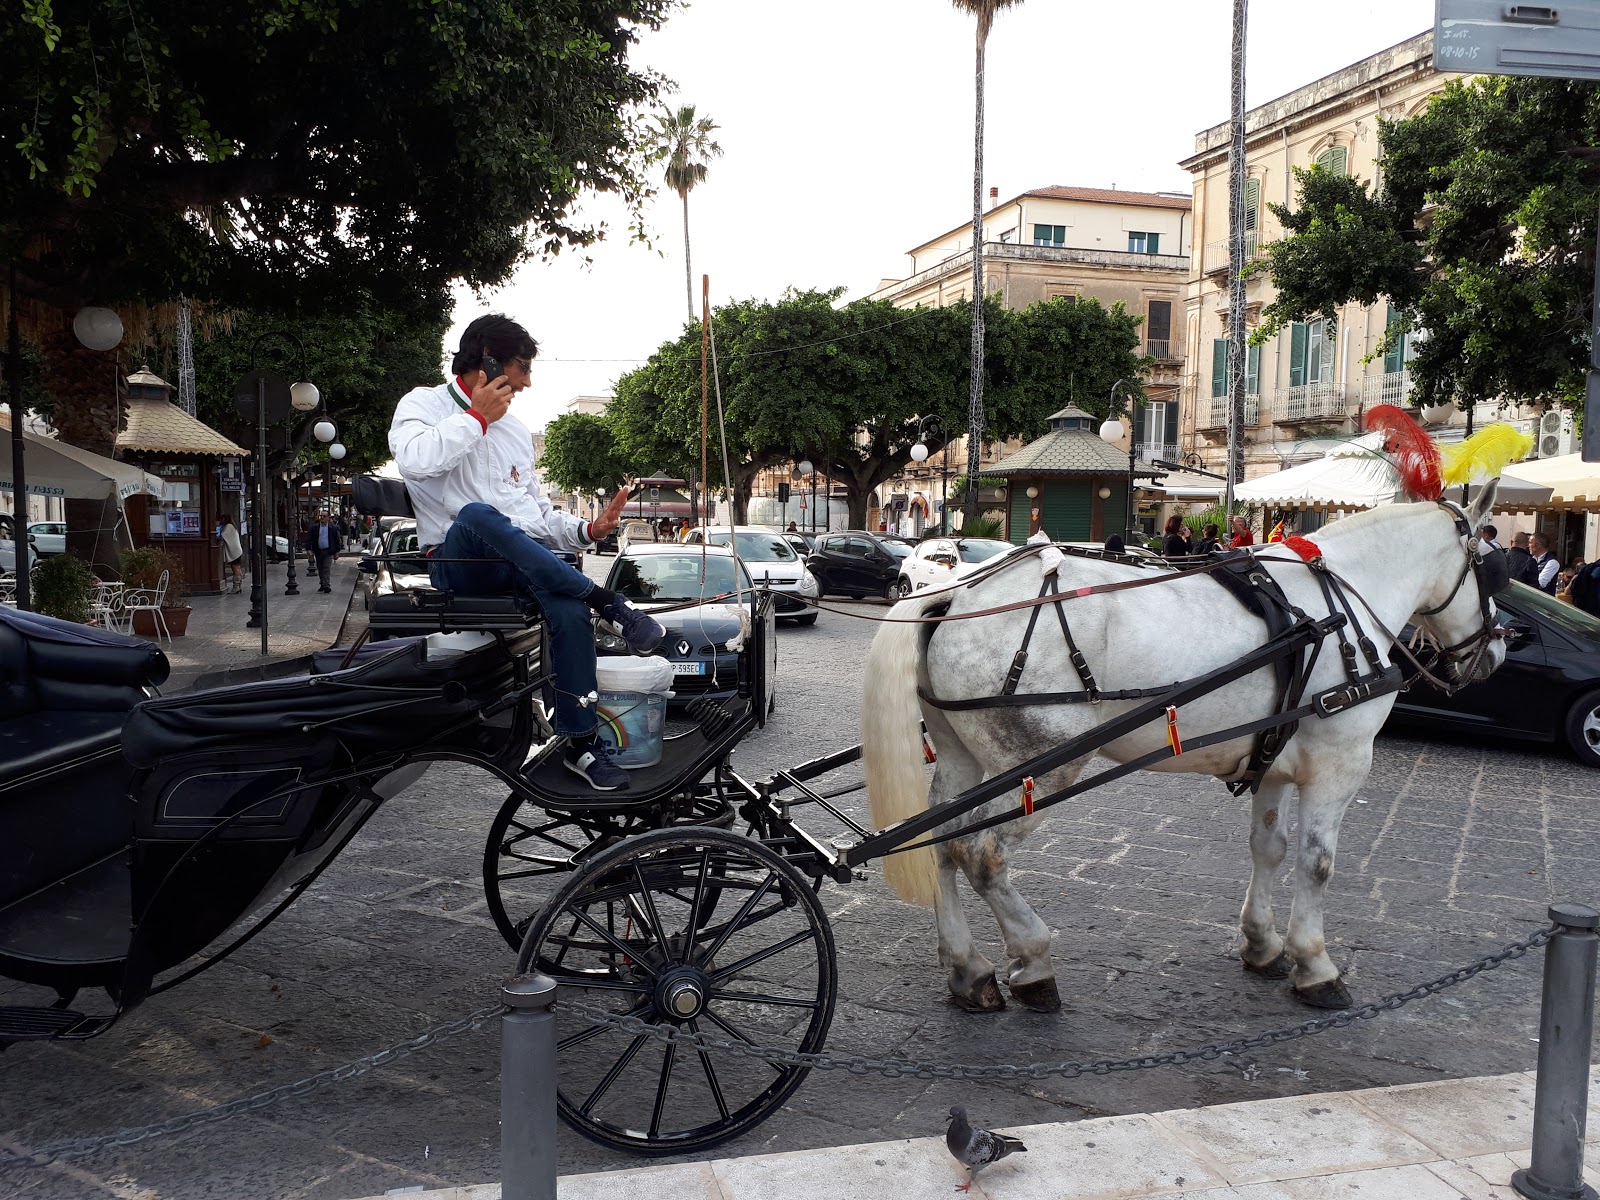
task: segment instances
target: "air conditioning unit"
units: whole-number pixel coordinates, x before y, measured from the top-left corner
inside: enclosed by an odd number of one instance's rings
[[[1572,414],[1564,410],[1552,408],[1545,411],[1539,419],[1536,437],[1535,457],[1541,459],[1555,457],[1573,453],[1577,447]]]

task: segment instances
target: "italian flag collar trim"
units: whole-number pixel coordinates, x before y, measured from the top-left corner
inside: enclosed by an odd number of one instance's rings
[[[466,390],[459,377],[447,384],[448,394],[461,410],[467,411],[472,407]]]

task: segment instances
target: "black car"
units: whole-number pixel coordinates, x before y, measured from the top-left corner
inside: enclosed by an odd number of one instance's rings
[[[1522,583],[1511,583],[1495,597],[1501,624],[1511,631],[1506,660],[1492,675],[1448,697],[1422,682],[1400,695],[1389,722],[1528,741],[1564,742],[1582,763],[1600,768],[1600,620]]]
[[[902,562],[912,553],[912,546],[865,531],[843,531],[824,535],[818,539],[816,549],[807,559],[807,567],[816,578],[822,595],[843,594],[857,600],[867,595],[893,597]]]

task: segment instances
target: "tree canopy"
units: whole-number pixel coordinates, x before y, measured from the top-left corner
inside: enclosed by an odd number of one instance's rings
[[[1253,338],[1261,342],[1292,320],[1336,316],[1339,304],[1388,302],[1396,316],[1390,337],[1411,333],[1413,394],[1421,404],[1491,400],[1580,402],[1588,357],[1600,176],[1600,92],[1594,84],[1559,80],[1493,77],[1450,83],[1418,117],[1380,124],[1380,189],[1320,169],[1298,170],[1298,206],[1272,206],[1289,236],[1269,248],[1266,266],[1279,293]]]
[[[69,312],[82,304],[194,297],[259,309],[307,301],[334,311],[358,293],[379,292],[393,309],[414,300],[428,313],[455,277],[476,285],[501,281],[527,251],[589,245],[601,232],[569,216],[582,190],[619,191],[636,214],[647,191],[636,123],[659,82],[626,62],[639,28],[658,24],[674,0],[494,0],[401,4],[380,0],[218,0],[199,6],[180,0],[21,0],[21,13],[0,24],[0,123],[7,131],[0,159],[0,255],[15,262],[22,296]]]
[[[568,413],[550,422],[546,427],[544,448],[538,464],[543,475],[558,490],[591,495],[601,490],[613,494],[626,477],[637,473],[623,457],[618,447],[610,424],[602,416],[586,413]]]
[[[863,522],[870,491],[905,468],[921,430],[933,451],[966,432],[969,387],[971,306],[903,310],[881,301],[861,300],[838,306],[838,292],[790,292],[777,302],[746,300],[716,310],[713,321],[736,514],[742,520],[755,476],[765,467],[805,457],[847,488],[852,522]],[[1138,377],[1145,363],[1138,355],[1138,316],[1088,300],[1075,305],[1059,299],[1016,312],[987,301],[985,370],[989,437],[1037,436],[1051,413],[1072,402],[1103,416],[1113,381]],[[646,365],[621,377],[606,417],[624,464],[637,473],[664,473],[687,478],[700,462],[701,336],[698,322],[659,348]],[[713,393],[710,405],[709,477],[713,487],[725,486]]]

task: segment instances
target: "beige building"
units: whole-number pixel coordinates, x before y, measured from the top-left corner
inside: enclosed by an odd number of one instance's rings
[[[1402,119],[1419,113],[1448,78],[1432,69],[1432,34],[1427,33],[1398,44],[1247,113],[1246,253],[1253,262],[1283,231],[1267,205],[1296,203],[1294,169],[1320,166],[1378,185],[1379,119]],[[1374,306],[1348,305],[1341,309],[1336,329],[1321,321],[1294,324],[1249,353],[1246,372],[1246,476],[1253,478],[1318,452],[1315,439],[1355,432],[1365,409],[1384,402],[1407,405],[1411,387],[1404,343],[1378,354],[1391,314],[1386,303]],[[1227,430],[1226,376],[1229,322],[1228,227],[1228,125],[1224,123],[1197,134],[1195,154],[1181,164],[1193,174],[1194,254],[1184,321],[1187,373],[1184,384],[1181,422],[1182,450],[1197,452],[1209,470],[1225,470]],[[1257,275],[1247,281],[1245,321],[1252,330],[1275,295],[1269,276]],[[1464,414],[1430,414],[1464,422]]]
[[[601,415],[606,411],[613,397],[608,395],[577,395],[568,400],[566,413],[581,413],[589,415]]]
[[[1093,297],[1108,307],[1119,302],[1142,319],[1143,351],[1158,360],[1153,376],[1145,385],[1153,403],[1141,412],[1137,432],[1143,458],[1172,457],[1179,437],[1178,403],[1184,359],[1181,323],[1187,285],[1191,277],[1191,197],[1180,193],[1147,193],[1053,185],[1029,191],[1001,203],[996,188],[990,188],[991,207],[983,218],[984,290],[1014,310],[1052,299]],[[972,289],[972,226],[969,222],[910,250],[910,273],[902,279],[884,279],[870,297],[904,307],[936,307],[968,299]],[[943,456],[937,454],[884,488],[885,518],[916,534],[936,518]],[[965,474],[965,438],[957,437],[948,447],[950,477]],[[985,447],[982,460],[988,466],[1022,444],[1017,441]]]

